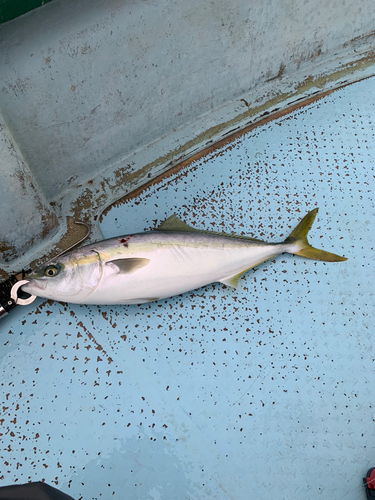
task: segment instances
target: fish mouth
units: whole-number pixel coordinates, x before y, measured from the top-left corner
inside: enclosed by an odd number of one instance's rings
[[[30,288],[37,288],[41,290],[45,290],[47,287],[48,282],[45,280],[31,279],[28,283],[22,286],[22,290],[28,293],[32,293],[27,289]]]

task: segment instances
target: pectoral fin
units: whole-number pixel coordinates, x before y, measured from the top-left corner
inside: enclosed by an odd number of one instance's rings
[[[122,274],[130,274],[146,266],[150,261],[149,259],[145,258],[124,258],[122,259],[118,259],[106,262],[105,266],[110,266],[114,271],[115,273]]]

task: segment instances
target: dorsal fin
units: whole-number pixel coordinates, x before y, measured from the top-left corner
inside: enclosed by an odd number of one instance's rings
[[[193,232],[206,232],[204,231],[198,230],[188,225],[182,221],[174,214],[167,219],[161,223],[157,229],[163,231],[172,231]]]
[[[162,231],[171,231],[186,232],[199,233],[237,238],[244,239],[256,242],[264,242],[261,240],[241,235],[229,234],[221,232],[211,231],[197,229],[189,225],[182,221],[174,214],[164,221],[158,226],[157,230]]]

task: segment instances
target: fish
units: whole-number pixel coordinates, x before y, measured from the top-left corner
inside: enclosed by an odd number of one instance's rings
[[[79,304],[113,305],[120,304],[141,304],[171,297],[217,282],[236,288],[243,274],[262,263],[283,253],[288,253],[314,260],[332,262],[345,261],[347,258],[313,247],[308,243],[307,236],[318,212],[317,207],[307,214],[285,240],[279,243],[271,243],[245,236],[228,234],[197,229],[186,224],[175,215],[171,215],[155,230],[108,239],[94,243],[69,251],[29,274],[26,279],[29,283],[22,285],[22,290],[33,295],[54,300]]]

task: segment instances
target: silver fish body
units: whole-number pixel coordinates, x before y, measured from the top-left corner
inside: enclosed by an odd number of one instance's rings
[[[90,304],[138,304],[173,296],[198,288],[213,282],[219,282],[235,287],[241,275],[249,269],[267,260],[285,252],[321,260],[347,260],[334,254],[315,249],[307,243],[306,235],[315,217],[317,209],[310,212],[283,243],[269,243],[255,239],[196,230],[188,226],[174,216],[170,217],[157,230],[109,239],[74,250],[64,255],[28,276],[29,283],[21,287],[24,291],[42,297],[66,302]]]

